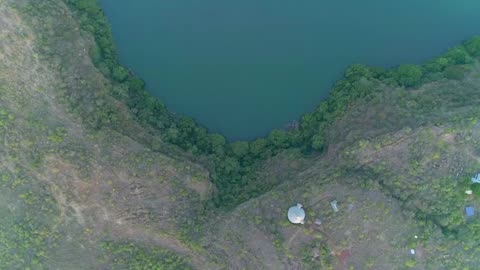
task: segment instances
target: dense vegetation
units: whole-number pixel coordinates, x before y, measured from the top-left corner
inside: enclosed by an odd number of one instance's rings
[[[255,169],[260,161],[272,156],[284,149],[293,148],[300,148],[306,153],[313,151],[322,151],[327,145],[325,134],[330,124],[344,113],[353,102],[368,95],[372,90],[372,83],[382,82],[401,87],[414,87],[426,82],[442,78],[462,79],[466,68],[464,65],[470,63],[472,58],[480,54],[480,36],[467,41],[462,45],[451,49],[443,55],[421,66],[415,65],[403,65],[388,71],[378,68],[372,68],[361,65],[352,65],[346,72],[343,78],[334,85],[328,100],[321,102],[314,112],[306,114],[301,118],[298,129],[290,130],[272,130],[267,138],[261,138],[254,141],[228,143],[222,135],[208,133],[207,129],[197,125],[192,118],[171,114],[160,101],[147,93],[143,81],[120,65],[115,52],[115,48],[109,25],[96,0],[65,0],[79,15],[84,30],[94,34],[97,46],[92,48],[90,55],[99,69],[116,83],[112,93],[127,104],[142,123],[161,131],[162,139],[194,154],[209,156],[214,163],[212,179],[218,190],[212,202],[216,206],[229,208],[265,192],[276,184],[265,182],[255,177]],[[114,119],[103,122],[114,124]]]

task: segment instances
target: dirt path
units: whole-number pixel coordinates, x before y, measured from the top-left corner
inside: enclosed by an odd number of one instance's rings
[[[300,233],[302,230],[302,228],[298,228],[295,232],[289,239],[287,243],[287,249],[290,249],[291,244],[294,239],[295,239],[299,232]]]

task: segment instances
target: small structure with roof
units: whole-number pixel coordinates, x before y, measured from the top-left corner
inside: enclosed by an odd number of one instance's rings
[[[334,212],[338,212],[339,210],[337,205],[337,201],[335,200],[334,200],[330,202],[330,204]]]
[[[468,206],[466,207],[465,208],[465,213],[467,217],[473,217],[475,213],[474,211],[474,207],[472,206]]]
[[[288,218],[291,223],[296,224],[304,224],[305,222],[305,212],[303,208],[302,204],[297,203],[297,205],[295,206],[290,207],[288,211]]]

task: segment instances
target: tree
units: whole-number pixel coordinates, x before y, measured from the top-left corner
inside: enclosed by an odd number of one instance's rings
[[[249,153],[249,146],[248,142],[242,141],[238,141],[233,143],[230,145],[231,152],[232,150],[233,155],[239,158],[243,158],[245,156]]]
[[[416,65],[401,65],[394,71],[393,76],[396,81],[401,85],[407,87],[413,87],[419,84],[423,76],[423,72],[422,68]]]
[[[116,66],[115,68],[114,66],[112,73],[113,79],[119,82],[123,82],[127,79],[128,75],[128,71],[123,67],[121,66]]]
[[[75,4],[77,8],[90,14],[95,13],[99,11],[99,8],[97,2],[94,0],[81,0],[77,1],[70,1]]]
[[[446,53],[444,57],[448,59],[451,64],[464,64],[468,62],[469,62],[469,58],[470,58],[467,52],[464,47],[462,47],[458,46],[451,49]]]
[[[477,37],[474,37],[465,42],[465,47],[468,52],[471,55],[475,57],[480,56],[480,36],[475,36]]]
[[[315,150],[319,151],[323,150],[324,146],[324,137],[322,135],[318,134],[317,134],[313,136],[312,141],[312,148]]]
[[[183,139],[187,140],[191,140],[192,139],[192,135],[195,130],[196,126],[196,124],[192,118],[188,117],[181,117],[177,124],[179,129],[182,133],[183,135]]]
[[[251,154],[255,157],[262,157],[265,153],[266,152],[267,140],[263,138],[260,138],[250,143],[250,147],[249,148]]]
[[[208,131],[206,128],[200,127],[196,127],[195,130],[195,144],[202,153],[211,153],[211,146],[209,142]]]
[[[430,62],[425,65],[425,69],[429,72],[440,72],[444,70],[448,65],[449,64],[449,60],[447,58],[443,57],[440,57]]]
[[[478,183],[473,183],[471,186],[471,190],[472,190],[474,194],[480,196],[480,184]]]
[[[287,148],[289,145],[288,136],[286,132],[282,130],[275,129],[273,130],[272,130],[268,136],[268,140],[274,147],[278,149]]]
[[[167,129],[164,135],[166,140],[171,143],[178,144],[178,139],[179,141],[180,134],[179,130],[175,127],[171,127]]]
[[[363,77],[368,77],[372,76],[371,71],[367,66],[359,64],[354,64],[347,68],[347,69],[345,73],[345,78],[350,81],[354,81],[359,79]]]
[[[222,135],[218,134],[210,134],[209,137],[209,139],[212,151],[214,154],[221,155],[224,153],[224,150],[226,142],[225,138]]]
[[[143,91],[145,85],[144,81],[140,79],[137,77],[130,77],[128,81],[128,86],[131,91],[137,93]]]
[[[229,176],[230,179],[232,175],[233,176],[238,176],[238,172],[240,168],[240,165],[237,159],[233,157],[226,157],[220,165],[224,175]]]
[[[316,114],[312,113],[303,114],[300,124],[301,131],[305,137],[309,138],[310,137],[314,134],[317,129],[318,125],[318,121],[316,117]],[[323,101],[322,104],[326,104]],[[325,113],[325,109],[323,113]]]

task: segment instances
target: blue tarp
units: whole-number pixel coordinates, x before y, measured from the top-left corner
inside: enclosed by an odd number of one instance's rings
[[[474,215],[474,208],[471,206],[469,206],[465,208],[465,212],[468,218],[469,217],[470,217]]]

